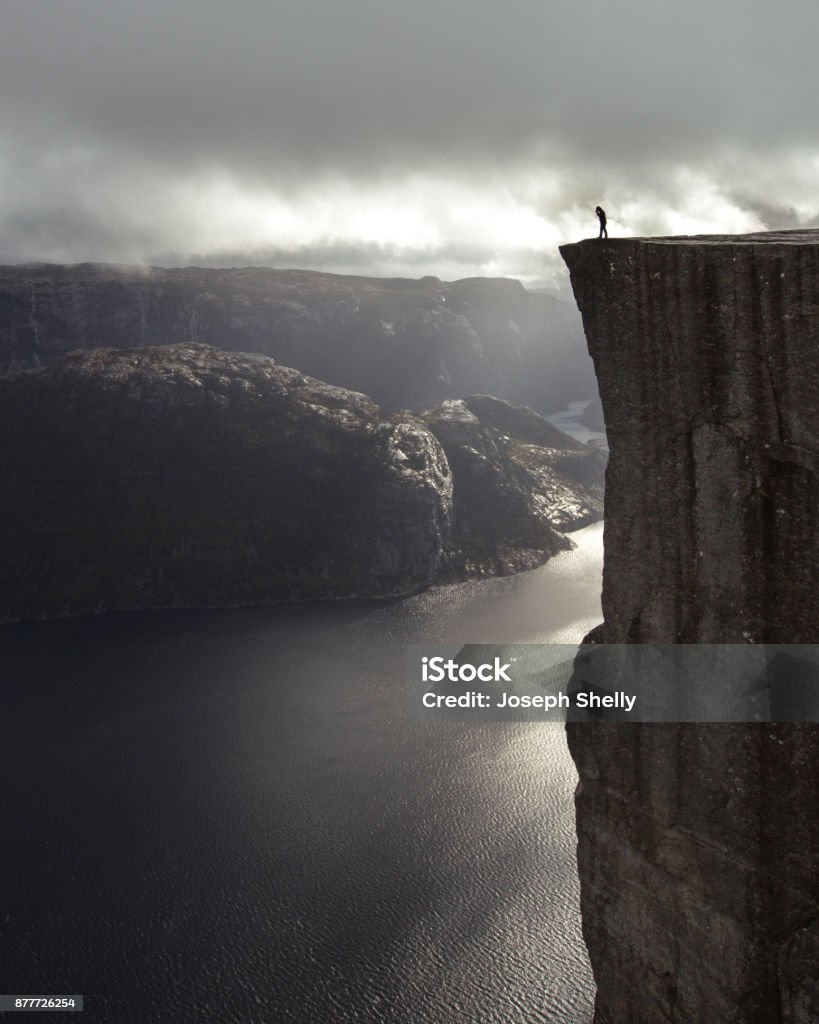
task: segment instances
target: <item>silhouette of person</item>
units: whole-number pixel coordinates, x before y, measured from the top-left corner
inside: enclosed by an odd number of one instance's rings
[[[599,221],[600,227],[598,238],[608,238],[607,229],[607,219],[605,211],[600,206],[596,206],[595,211]]]

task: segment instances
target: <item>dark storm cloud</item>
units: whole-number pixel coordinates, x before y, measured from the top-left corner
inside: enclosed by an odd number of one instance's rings
[[[408,176],[459,178],[479,190],[485,182],[550,171],[564,183],[542,198],[526,196],[525,203],[547,220],[605,197],[625,208],[645,188],[649,205],[628,223],[653,225],[651,210],[680,199],[673,171],[680,165],[705,168],[730,200],[756,219],[790,207],[797,220],[806,216],[787,189],[802,186],[802,171],[790,182],[755,180],[755,165],[777,153],[813,152],[819,7],[806,4],[605,1],[491,4],[421,0],[402,5],[372,0],[216,3],[211,0],[144,0],[139,5],[100,0],[6,0],[0,46],[0,175],[6,235],[1,256],[43,249],[49,239],[57,257],[83,245],[109,259],[119,237],[123,254],[194,251],[199,240],[173,237],[188,221],[175,218],[182,188],[194,193],[208,175],[223,173],[240,187],[301,200],[307,189],[319,195],[340,179],[366,190]],[[225,241],[216,239],[209,251],[226,250]]]
[[[67,132],[101,144],[152,150],[162,160],[235,160],[261,172],[269,159],[365,162],[368,156],[401,158],[417,150],[453,157],[472,148],[505,155],[548,137],[579,153],[611,153],[619,160],[731,141],[812,140],[815,105],[815,41],[819,27],[819,9],[754,3],[583,2],[489,4],[416,0],[411,4],[304,0],[297,4],[248,2],[231,5],[204,0],[126,4],[102,0],[7,0],[0,55],[0,82],[6,103],[25,117],[52,113]]]

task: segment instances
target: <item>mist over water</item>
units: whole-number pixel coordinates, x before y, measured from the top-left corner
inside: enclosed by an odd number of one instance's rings
[[[437,641],[514,643],[574,642],[600,620],[601,523],[573,535],[579,546],[529,574],[434,589],[405,601],[113,616],[3,628],[4,773],[13,783],[6,798],[6,831],[0,862],[9,895],[0,937],[6,991],[81,992],[89,1021],[342,1022],[580,1024],[591,1017],[592,986],[579,923],[572,798],[576,779],[561,726],[546,724],[469,726],[412,721],[404,686],[405,644]]]
[[[576,440],[585,444],[600,445],[606,445],[606,433],[591,429],[581,422],[580,418],[588,407],[595,400],[591,399],[571,401],[567,407],[546,417],[553,425]]]

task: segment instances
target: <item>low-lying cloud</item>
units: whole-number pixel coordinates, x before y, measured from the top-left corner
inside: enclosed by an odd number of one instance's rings
[[[596,233],[594,205],[607,207],[611,234],[731,232],[816,224],[819,217],[819,144],[814,135],[816,8],[802,5],[605,2],[477,6],[459,0],[398,6],[359,0],[341,6],[318,0],[282,8],[252,0],[230,7],[207,0],[121,5],[95,0],[9,0],[0,50],[0,260],[274,263],[356,273],[519,276],[528,283],[559,287],[564,280],[557,244]]]

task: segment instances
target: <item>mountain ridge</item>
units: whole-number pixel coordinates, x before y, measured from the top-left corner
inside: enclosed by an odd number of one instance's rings
[[[547,412],[594,393],[596,385],[575,310],[551,296],[527,292],[517,280],[502,278],[468,278],[448,283],[432,277],[383,279],[261,267],[227,268],[168,268],[99,263],[37,264],[0,267],[0,373],[46,364],[76,348],[152,346],[170,344],[209,344],[231,351],[259,352],[328,382],[369,394],[387,409],[414,408],[480,391]]]

